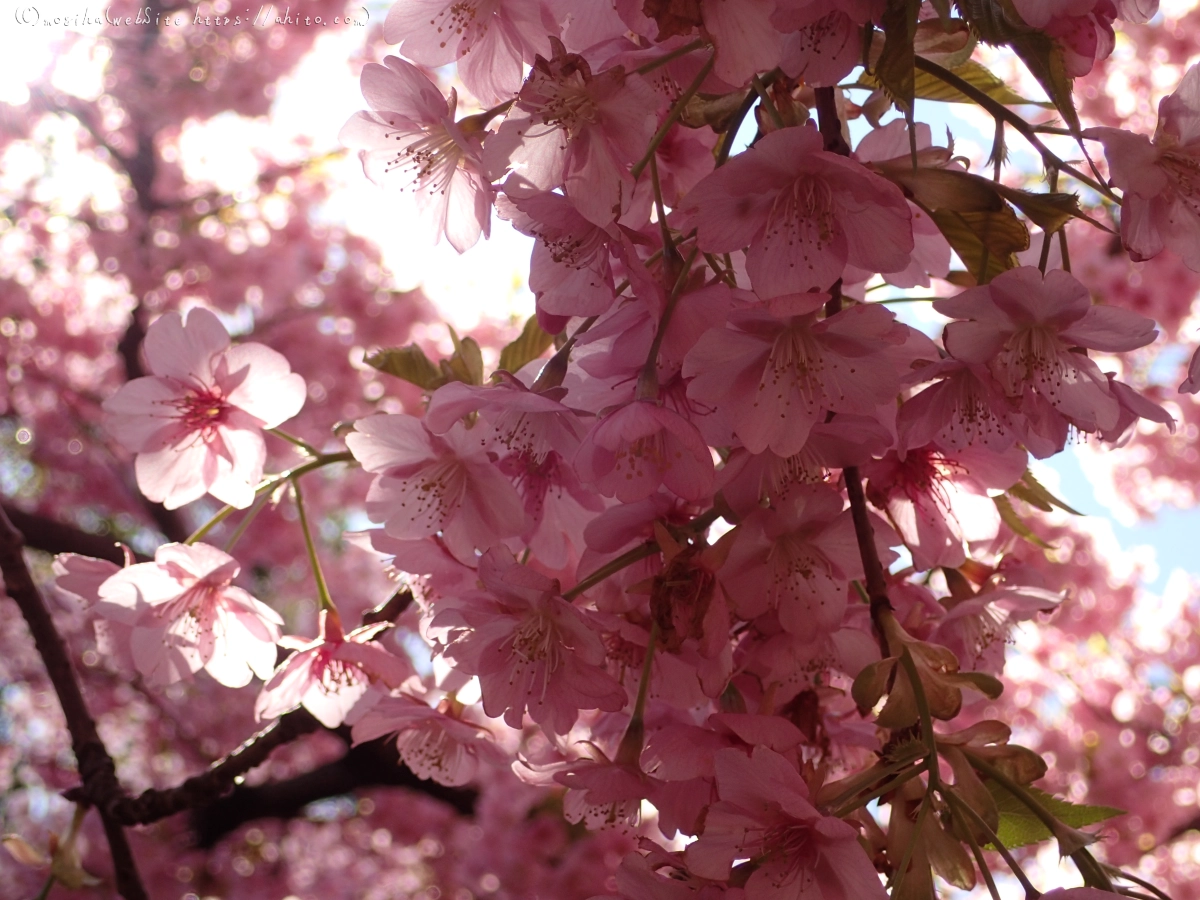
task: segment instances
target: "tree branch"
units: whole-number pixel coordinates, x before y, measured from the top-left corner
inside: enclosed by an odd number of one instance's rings
[[[400,759],[394,740],[385,737],[353,746],[341,758],[294,777],[251,787],[240,785],[227,795],[206,806],[197,807],[191,815],[192,829],[199,847],[210,848],[227,834],[249,821],[265,818],[289,819],[299,814],[309,804],[325,798],[347,794],[357,789],[380,786],[400,787],[418,791],[448,804],[462,815],[474,814],[477,792],[469,788],[451,788],[418,778]]]
[[[889,656],[888,643],[879,622],[880,614],[892,608],[887,592],[886,574],[878,554],[860,474],[857,467],[845,467],[842,472],[850,505],[859,552],[863,565],[872,621],[883,655]],[[834,87],[815,88],[819,127],[825,150],[844,156],[850,156],[850,149],[843,136],[837,111]],[[831,296],[825,307],[826,316],[835,315],[841,308],[841,279],[830,290]]]
[[[820,87],[814,89],[818,119],[818,128],[823,140],[823,147],[826,151],[835,153],[842,156],[850,156],[851,151],[842,133],[840,120],[837,112],[835,91],[835,87]]]
[[[108,838],[118,892],[128,900],[148,900],[122,827],[106,808],[108,802],[122,794],[113,762],[97,731],[95,723],[88,709],[65,644],[58,632],[22,555],[24,538],[0,508],[0,569],[3,573],[6,592],[17,604],[28,626],[64,713],[83,786],[83,802],[97,806]]]
[[[44,516],[25,512],[10,504],[4,502],[1,506],[11,523],[23,535],[25,545],[52,554],[73,553],[106,560],[122,566],[125,561],[124,552],[120,544],[109,537],[90,533]],[[150,558],[139,554],[134,554],[138,561],[146,561]]]

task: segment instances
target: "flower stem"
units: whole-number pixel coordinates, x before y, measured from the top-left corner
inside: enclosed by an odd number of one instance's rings
[[[891,896],[901,896],[900,889],[908,872],[915,849],[920,840],[920,836],[933,805],[932,800],[932,780],[927,786],[920,805],[914,826],[912,839],[907,843],[899,865],[894,872],[891,886]]]
[[[563,598],[570,601],[610,576],[634,563],[653,555],[660,549],[655,541],[650,540],[622,554],[594,571],[562,594]],[[681,530],[694,534],[701,534],[721,516],[715,506],[697,516]]]
[[[650,62],[646,63],[634,70],[638,75],[645,75],[664,65],[705,46],[707,42],[697,39]]]
[[[664,120],[652,138],[645,154],[631,169],[631,175],[636,181],[654,156],[663,141],[682,114],[688,103],[696,93],[713,68],[715,53],[710,55],[708,59],[692,82],[677,99]]]
[[[296,446],[306,454],[311,457],[315,457],[319,455],[319,451],[312,445],[302,439],[282,430],[278,428],[271,428],[266,431]]]
[[[657,399],[658,390],[657,375],[657,359],[670,321],[694,261],[699,252],[697,247],[693,247],[681,268],[668,298],[654,338],[638,382],[637,399]]]
[[[903,769],[893,777],[861,797],[854,794],[846,801],[837,806],[831,816],[835,818],[842,818],[857,809],[865,806],[872,801],[898,788],[913,778],[925,772],[930,768],[929,760],[923,760],[907,769]]]
[[[292,477],[290,481],[311,567],[317,587],[320,608],[336,611],[319,563],[300,488],[298,478]]]
[[[991,845],[1002,857],[1025,891],[1026,900],[1035,900],[1042,894],[1032,884],[1015,858],[1005,845],[1001,842],[995,832],[979,814],[964,801],[959,798],[953,791],[945,790],[942,795],[950,805],[966,815],[989,839]]]
[[[654,541],[649,541],[626,552],[602,566],[581,580],[572,588],[562,593],[562,597],[568,602],[613,574],[641,560],[653,555],[660,550]]]
[[[749,90],[738,109],[727,124],[718,150],[715,159],[715,168],[719,168],[727,162],[730,156],[734,142],[745,118],[753,107],[757,98],[755,91]]]
[[[273,490],[288,481],[333,463],[354,461],[353,455],[349,450],[336,453],[319,454],[314,458],[288,470],[266,479],[256,488],[255,495],[260,496]],[[217,525],[240,508],[226,505],[188,537],[184,543],[191,545],[202,539]]]
[[[760,108],[764,108],[767,112],[776,128],[781,129],[785,128],[785,124],[777,108],[768,95],[766,88],[759,76],[755,74],[752,79],[752,84],[755,92],[758,96],[760,100]]]
[[[266,498],[259,496],[250,510],[244,517],[226,543],[224,549],[225,553],[231,553],[233,548],[266,505]]]
[[[995,118],[1013,126],[1041,155],[1045,165],[1065,172],[1115,203],[1119,203],[1120,199],[1112,190],[1084,174],[1050,151],[1038,136],[1036,129],[1023,118],[949,70],[918,55],[914,60],[915,68],[935,77],[964,94]]]
[[[929,703],[914,660],[908,647],[903,647],[900,656],[900,663],[911,683],[915,701],[918,711],[923,740],[928,750],[930,759],[929,780],[931,788],[936,788],[940,782],[936,760],[937,752]]]
[[[642,667],[638,691],[632,716],[619,746],[615,761],[621,765],[637,766],[644,746],[645,727],[644,722],[644,711],[652,675],[652,664],[659,635],[659,628],[657,620],[652,620],[647,647]]]
[[[47,900],[50,891],[56,881],[55,876],[51,874],[46,881],[34,900]]]

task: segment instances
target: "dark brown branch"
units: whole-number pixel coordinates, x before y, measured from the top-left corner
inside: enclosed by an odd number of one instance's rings
[[[823,139],[823,149],[844,156],[849,156],[851,151],[842,133],[841,124],[837,110],[835,91],[835,87],[815,87],[816,106],[818,117],[818,127]]]
[[[110,537],[89,533],[77,528],[40,515],[25,512],[9,504],[0,504],[12,524],[24,537],[25,545],[51,554],[72,553],[109,561],[122,566],[125,561],[124,552],[119,544]],[[147,561],[148,557],[138,554],[134,554],[138,561]]]
[[[395,622],[414,601],[414,595],[409,587],[401,587],[388,600],[376,607],[362,614],[362,625],[371,625],[383,622]]]
[[[108,813],[121,825],[148,824],[189,809],[215,808],[226,811],[206,820],[197,837],[204,846],[210,846],[223,834],[250,818],[293,815],[310,802],[358,787],[377,785],[404,785],[451,803],[457,809],[469,811],[475,801],[473,792],[449,792],[435,784],[420,780],[403,766],[394,750],[388,751],[351,749],[342,759],[297,777],[256,788],[235,787],[238,778],[267,760],[274,749],[321,728],[321,724],[302,707],[288,713],[252,737],[206,771],[168,789],[148,789],[136,798],[121,793],[107,804]],[[411,591],[404,587],[381,605],[363,614],[363,625],[394,621],[414,601]],[[84,800],[86,792],[83,787],[66,792],[67,799]],[[219,823],[231,822],[209,841],[204,835],[217,832]],[[253,801],[243,799],[250,792]]]
[[[858,467],[846,467],[842,471],[850,506],[859,550],[864,569],[867,595],[869,600],[871,617],[882,652],[886,658],[889,654],[888,642],[880,626],[880,617],[883,612],[892,609],[887,590],[886,574],[879,557]],[[831,87],[815,88],[819,128],[825,150],[844,156],[850,156],[850,149],[844,138],[836,106],[835,88]],[[841,279],[830,288],[831,297],[825,308],[826,317],[835,314],[841,309]]]
[[[28,626],[63,710],[84,789],[84,800],[98,807],[109,842],[118,892],[127,900],[147,900],[148,896],[141,882],[123,828],[105,809],[107,801],[122,794],[113,761],[98,734],[95,723],[88,709],[67,649],[52,620],[48,610],[23,558],[24,538],[0,508],[0,569],[3,573],[6,592],[17,603]]]
[[[191,816],[192,827],[198,846],[208,849],[230,832],[249,821],[265,818],[291,818],[301,813],[306,806],[318,800],[350,793],[356,789],[383,786],[400,787],[418,791],[448,804],[464,816],[473,814],[478,792],[465,788],[451,788],[418,778],[401,762],[393,739],[386,737],[353,746],[342,758],[291,778],[256,786],[237,786],[232,792],[213,803],[196,809]]]
[[[858,467],[847,467],[842,470],[849,501],[860,555],[864,566],[866,590],[869,598],[872,621],[879,633],[878,617],[883,611],[892,609],[887,591],[886,574],[879,557]],[[881,632],[878,634],[885,656],[889,655],[886,640]]]
[[[108,808],[112,816],[123,825],[148,824],[182,811],[209,803],[231,789],[237,778],[265,761],[273,750],[321,727],[319,722],[305,710],[299,709],[285,715],[252,737],[204,773],[191,777],[176,787],[164,790],[148,789],[137,797],[122,796]]]

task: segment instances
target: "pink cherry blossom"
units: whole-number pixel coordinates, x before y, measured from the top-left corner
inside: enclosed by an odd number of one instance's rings
[[[989,284],[934,303],[935,310],[960,321],[947,324],[943,340],[950,355],[967,363],[987,364],[1008,397],[1018,398],[1027,390],[1032,390],[1083,431],[1112,428],[1118,419],[1119,407],[1098,367],[1088,357],[1071,349],[1077,347],[1105,351],[1126,351],[1147,345],[1158,335],[1151,320],[1128,311],[1106,306],[1093,306],[1087,289],[1066,271],[1052,270],[1043,277],[1035,267],[1023,267],[1003,272]]]
[[[763,299],[813,290],[826,290],[841,276],[847,263],[871,272],[895,272],[908,268],[914,244],[909,206],[898,188],[858,163],[823,150],[821,137],[813,127],[791,127],[770,133],[698,184],[684,199],[679,210],[685,222],[698,228],[700,249],[721,254],[749,247],[746,266],[754,289]]]
[[[275,611],[232,583],[239,571],[237,560],[209,545],[164,544],[157,549],[154,562],[136,564],[117,571],[99,586],[96,613],[128,629],[133,663],[151,684],[171,684],[203,668],[220,683],[233,688],[247,685],[253,676],[268,679],[274,667],[282,619]]]
[[[777,0],[772,22],[780,31],[789,32],[783,36],[781,67],[785,73],[815,87],[835,85],[862,61],[862,25],[873,19],[877,21],[886,6],[881,0],[848,0],[832,3],[827,0]]]
[[[261,430],[277,426],[299,412],[306,395],[304,379],[293,373],[283,355],[257,342],[231,346],[229,335],[215,314],[203,308],[193,308],[185,320],[178,312],[167,312],[148,327],[143,350],[151,375],[131,380],[103,404],[109,431],[136,456],[135,469],[139,488],[147,498],[174,509],[209,493],[230,506],[245,508],[253,502],[267,456]]]
[[[529,288],[535,295],[538,310],[554,316],[590,316],[605,313],[615,301],[614,282],[608,243],[614,238],[607,229],[597,226],[583,216],[569,200],[555,192],[539,192],[524,198],[513,188],[498,205],[501,217],[509,219],[517,230],[536,238],[530,263]]]
[[[547,34],[558,34],[552,19],[542,0],[400,0],[389,9],[384,24],[384,37],[387,42],[401,45],[401,50],[410,60],[434,69],[459,59],[458,72],[467,88],[484,103],[497,103],[512,96],[521,85],[523,63],[533,63],[536,54],[549,52]]]
[[[568,456],[577,449],[584,428],[575,412],[563,404],[567,390],[561,387],[532,390],[511,374],[500,372],[492,384],[479,386],[453,381],[437,389],[431,396],[424,420],[426,428],[434,434],[446,434],[457,421],[481,410],[492,429],[497,444],[514,453],[527,455],[540,460],[553,451]]]
[[[828,297],[815,293],[775,298],[770,309],[748,308],[731,313],[727,327],[711,329],[700,339],[684,361],[683,375],[691,379],[687,391],[691,399],[715,407],[729,417],[738,438],[754,454],[768,449],[784,458],[794,455],[804,446],[814,425],[824,421],[827,411],[868,416],[899,392],[900,373],[889,351],[901,350],[912,330],[895,322],[893,313],[877,305],[855,306],[818,321],[817,312]]]
[[[997,536],[1002,520],[987,490],[1004,490],[1016,483],[1027,468],[1028,454],[1016,446],[999,455],[980,447],[948,452],[933,446],[910,450],[901,458],[894,452],[863,467],[863,473],[868,479],[868,498],[878,507],[884,509],[912,554],[914,565],[922,571],[940,566],[958,567],[966,560],[965,543],[992,540]]]
[[[433,780],[446,786],[460,786],[476,779],[482,764],[504,766],[508,759],[486,729],[453,714],[456,706],[461,710],[461,704],[446,699],[435,708],[406,693],[383,698],[353,723],[352,737],[355,744],[394,734],[401,759],[418,777]]]
[[[497,461],[497,468],[511,479],[521,497],[526,515],[526,528],[519,536],[544,565],[555,571],[566,564],[583,550],[583,531],[597,513],[605,508],[605,501],[583,485],[569,460],[552,451],[540,458],[529,453],[511,454]]]
[[[100,602],[100,587],[111,577],[122,569],[112,562],[71,553],[57,555],[51,565],[55,578],[53,586],[57,593],[90,610]],[[111,657],[128,670],[137,669],[131,650],[132,626],[126,621],[118,621],[97,615],[93,620],[97,649],[101,654]],[[133,565],[132,553],[125,547],[125,567]]]
[[[931,640],[952,650],[959,660],[963,670],[979,671],[1000,675],[1004,668],[1006,646],[1015,627],[1022,621],[1035,618],[1037,614],[1055,610],[1063,600],[1061,596],[1042,587],[1006,582],[971,597],[953,601],[949,611],[932,633]]]
[[[945,376],[907,400],[901,407],[897,419],[901,448],[920,447],[932,442],[958,450],[974,445],[983,446],[997,453],[1007,450],[1019,439],[1024,419],[983,364],[967,364],[957,359],[946,359],[920,369],[913,377],[924,381]]]
[[[255,715],[258,720],[273,718],[301,705],[326,727],[335,728],[342,724],[350,710],[362,701],[364,705],[379,700],[377,684],[389,689],[396,689],[415,672],[409,661],[388,651],[374,639],[391,623],[368,625],[344,634],[337,612],[322,610],[320,614],[320,634],[315,640],[284,636],[279,645],[295,651],[280,665],[264,686],[255,704]],[[378,693],[363,700],[372,688]]]
[[[1200,66],[1192,66],[1175,91],[1160,102],[1158,123],[1153,140],[1143,135],[1111,127],[1091,128],[1086,135],[1103,143],[1112,183],[1122,190],[1121,234],[1123,243],[1133,259],[1138,261],[1153,258],[1165,248],[1177,254],[1189,269],[1200,272],[1200,185],[1195,177],[1200,161]]]
[[[809,638],[814,632],[829,632],[839,627],[846,606],[849,581],[863,574],[849,509],[844,511],[841,494],[824,485],[796,489],[786,502],[775,508],[755,511],[743,521],[720,577],[738,617],[750,620],[770,610],[777,611],[781,625],[792,634]],[[881,542],[887,530],[876,526],[877,540]],[[895,558],[885,545],[880,556],[885,559]]]
[[[739,888],[733,888],[691,875],[685,869],[677,854],[669,854],[659,850],[646,857],[638,853],[630,853],[623,859],[615,877],[618,900],[744,900],[745,892]],[[595,900],[610,900],[606,897]]]
[[[560,735],[569,732],[581,709],[619,710],[628,702],[625,690],[604,669],[604,645],[583,614],[560,596],[557,582],[525,566],[519,565],[506,550],[491,548],[480,560],[479,575],[487,593],[477,593],[443,603],[430,628],[447,630],[448,644],[443,653],[466,671],[479,676],[484,710],[490,717],[502,716],[511,727],[520,728],[526,710],[535,722]]]
[[[347,445],[367,471],[378,474],[367,496],[367,512],[374,522],[382,522],[388,535],[401,539],[416,539],[441,532],[450,551],[462,560],[474,555],[474,549],[490,545],[496,538],[516,535],[524,528],[524,510],[514,486],[498,471],[479,439],[458,422],[442,436],[431,434],[421,420],[402,414],[369,417],[356,423],[356,431],[346,437]]]
[[[813,425],[807,441],[798,453],[784,457],[768,451],[756,455],[743,448],[733,449],[719,474],[717,487],[732,510],[741,517],[767,505],[782,506],[796,489],[828,479],[828,470],[860,465],[887,452],[894,439],[893,433],[873,417],[841,414]]]
[[[627,503],[647,498],[663,485],[685,499],[698,500],[711,493],[714,476],[714,466],[706,443],[694,425],[678,413],[651,400],[633,400],[603,417],[585,436],[575,458],[575,465],[581,479],[596,486],[601,493]]]
[[[1111,429],[1101,430],[1100,435],[1104,440],[1120,447],[1131,439],[1135,425],[1141,418],[1165,425],[1170,433],[1174,434],[1176,427],[1175,419],[1163,407],[1149,399],[1128,385],[1116,379],[1113,373],[1106,373],[1110,390],[1117,401],[1120,409],[1117,422]],[[1185,392],[1181,385],[1181,392]]]
[[[1055,38],[1063,50],[1067,74],[1072,77],[1088,75],[1096,61],[1105,59],[1112,53],[1115,43],[1113,21],[1119,17],[1129,22],[1142,23],[1153,17],[1159,7],[1156,0],[1038,0],[1014,0],[1014,7],[1025,22]]]
[[[700,7],[704,27],[710,36],[716,49],[714,72],[719,78],[733,86],[745,85],[756,73],[773,68],[779,61],[781,37],[770,21],[776,0],[701,0]]]
[[[809,801],[807,785],[786,757],[761,745],[750,755],[735,749],[719,750],[715,758],[719,801],[709,807],[702,834],[685,852],[687,867],[693,874],[716,880],[728,879],[735,859],[752,859],[759,863],[745,884],[746,900],[801,900],[818,894],[825,900],[885,900],[888,895],[858,840],[858,832],[843,821],[822,815]]]
[[[555,40],[555,54],[549,59],[539,57],[516,102],[495,135],[487,139],[484,165],[495,181],[509,168],[521,182],[545,192],[561,186],[566,196],[584,218],[601,228],[616,220],[627,207],[633,193],[633,180],[627,168],[644,153],[654,132],[659,98],[640,76],[626,73],[618,66],[593,76],[586,59],[569,53]]]
[[[571,823],[583,822],[588,829],[615,828],[630,831],[641,819],[641,801],[651,796],[656,789],[657,781],[645,774],[636,763],[624,764],[602,760],[582,760],[561,769],[553,774],[554,781],[568,788],[563,802],[565,819]]]
[[[902,271],[885,274],[884,280],[899,287],[930,286],[930,275],[944,279],[950,269],[951,247],[930,215],[909,200],[914,240],[914,248],[910,265]],[[854,156],[880,173],[910,173],[913,165],[907,124],[898,119],[867,132],[855,147]],[[958,168],[952,161],[953,148],[933,147],[931,129],[925,123],[918,123],[914,129],[919,166],[924,169]],[[846,281],[853,282],[861,280],[851,265]],[[863,273],[863,277],[869,277],[871,273]]]
[[[55,575],[54,586],[59,593],[65,595],[86,608],[90,608],[100,601],[99,591],[102,584],[123,568],[107,560],[94,558],[73,553],[57,554],[52,564],[52,568]],[[126,567],[133,564],[131,556],[127,550]]]
[[[454,122],[457,99],[453,91],[448,99],[419,69],[402,59],[388,56],[384,65],[366,64],[361,75],[362,92],[372,110],[356,113],[342,128],[338,139],[349,148],[358,150],[366,176],[377,185],[411,193],[419,213],[429,221],[438,241],[443,234],[454,248],[463,253],[489,232],[492,191],[480,163],[482,121],[477,118]]]

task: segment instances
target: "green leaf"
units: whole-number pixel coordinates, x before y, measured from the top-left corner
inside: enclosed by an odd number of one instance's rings
[[[364,360],[367,364],[378,370],[411,383],[427,391],[431,391],[444,384],[446,380],[417,344],[411,344],[406,347],[383,349],[367,355]]]
[[[955,0],[960,12],[985,43],[1010,47],[1020,58],[1045,91],[1069,127],[1077,131],[1081,126],[1073,102],[1072,79],[1066,69],[1065,53],[1061,45],[1043,32],[1031,28],[1023,21],[1010,0]]]
[[[903,112],[912,113],[915,93],[914,44],[920,0],[889,0],[881,21],[885,35],[884,46],[874,69],[875,79]]]
[[[1008,42],[1041,85],[1063,118],[1068,127],[1077,132],[1080,128],[1080,122],[1073,101],[1073,78],[1068,74],[1064,49],[1059,43],[1042,32],[1032,31]]]
[[[947,240],[979,284],[985,284],[998,274],[1017,265],[1015,253],[1029,248],[1029,232],[1010,207],[1006,205],[998,211],[962,212],[950,210],[926,210]]]
[[[971,60],[948,69],[996,101],[1006,105],[1031,105],[1053,109],[1053,103],[1031,100],[1016,93],[998,77],[980,63]],[[914,94],[916,99],[953,103],[973,103],[967,96],[930,73],[919,71],[914,74]],[[880,87],[879,80],[869,74],[863,73],[857,83],[867,87]]]
[[[1076,516],[1083,516],[1084,514],[1072,508],[1049,491],[1034,477],[1031,471],[1026,470],[1020,481],[1008,489],[1007,493],[1018,498],[1043,511],[1049,512],[1056,507]]]
[[[440,364],[442,372],[447,381],[460,381],[468,384],[479,385],[483,384],[483,364],[481,350],[477,342],[470,337],[460,339],[454,330],[448,327],[455,350],[449,360],[442,360]]]
[[[1067,193],[1040,193],[1013,188],[987,178],[958,169],[923,166],[914,170],[912,166],[889,161],[875,164],[877,171],[904,189],[913,200],[924,207],[945,211],[966,212],[998,212],[1004,210],[1006,201],[1019,209],[1035,224],[1048,233],[1056,231],[1073,217],[1088,218],[1079,207],[1076,195]]]
[[[877,166],[878,171],[890,180],[902,187],[917,204],[930,209],[959,212],[999,212],[1005,208],[1005,203],[991,180],[954,168],[921,167],[914,170],[907,160],[898,164],[889,162]]]
[[[1009,850],[1049,839],[1054,835],[1019,798],[995,781],[988,779],[984,783],[995,799],[1000,815],[997,837]],[[1063,823],[1074,828],[1092,825],[1125,814],[1124,810],[1111,807],[1074,804],[1032,787],[1025,788],[1038,802]]]
[[[1073,217],[1084,217],[1079,207],[1077,195],[1066,193],[1041,193],[1022,190],[996,184],[995,188],[997,192],[1016,207],[1045,232],[1050,233],[1057,231]]]
[[[1053,549],[1050,545],[1035,534],[1016,512],[1007,496],[1003,495],[992,498],[1004,523],[1016,534],[1026,540],[1044,549]]]
[[[553,336],[545,332],[538,324],[536,316],[527,319],[521,334],[501,351],[498,368],[514,374],[529,362],[541,356],[554,342]]]

